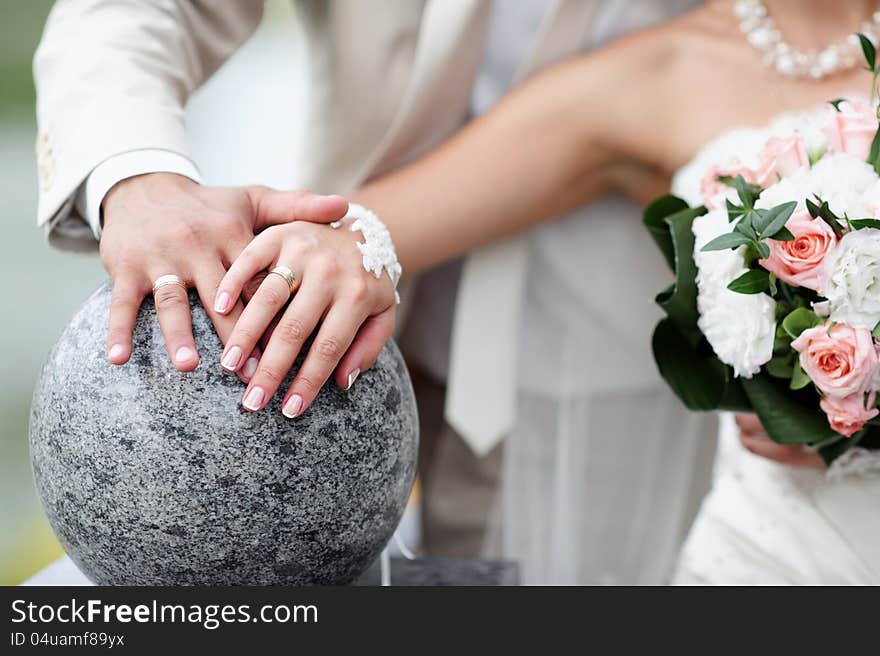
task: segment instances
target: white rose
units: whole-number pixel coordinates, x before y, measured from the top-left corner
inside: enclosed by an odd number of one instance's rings
[[[693,227],[695,238],[694,259],[698,269],[697,280],[698,293],[697,304],[699,315],[698,326],[721,361],[731,366],[737,376],[750,378],[771,358],[775,333],[775,301],[766,294],[742,294],[726,289],[729,283],[747,271],[743,256],[743,249],[704,252],[700,250],[708,241],[731,230],[724,210],[716,210],[694,220]]]
[[[756,203],[757,208],[767,208],[794,200],[799,202],[799,208],[805,208],[805,198],[814,201],[817,194],[823,200],[828,202],[831,210],[840,217],[847,213],[851,218],[862,218],[871,214],[878,196],[877,175],[869,164],[847,153],[833,153],[825,156],[811,168],[802,168],[764,190]]]
[[[830,317],[832,321],[864,326],[871,330],[880,322],[880,230],[867,228],[850,232],[843,236],[838,245],[826,258],[824,274],[825,278],[824,288],[830,307]]]

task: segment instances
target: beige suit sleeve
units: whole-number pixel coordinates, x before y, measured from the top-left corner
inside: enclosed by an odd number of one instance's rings
[[[54,246],[80,250],[94,248],[96,242],[88,223],[79,214],[73,201],[80,186],[94,168],[110,157],[138,149],[160,149],[190,157],[183,110],[188,97],[254,32],[263,14],[263,0],[157,0],[130,2],[119,0],[59,0],[50,14],[34,62],[38,127],[37,154],[40,183],[38,225],[45,226]]]

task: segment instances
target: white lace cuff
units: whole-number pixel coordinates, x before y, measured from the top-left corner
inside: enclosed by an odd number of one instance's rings
[[[338,228],[345,223],[350,223],[349,230],[354,231],[361,231],[365,241],[356,243],[362,254],[364,270],[373,273],[376,278],[380,278],[384,270],[391,280],[395,291],[395,300],[399,305],[400,299],[397,289],[398,283],[402,273],[402,267],[398,261],[395,248],[388,229],[375,213],[358,204],[350,203],[348,212],[341,220],[331,223],[331,227]]]

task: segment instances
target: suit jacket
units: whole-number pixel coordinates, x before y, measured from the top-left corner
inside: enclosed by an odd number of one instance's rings
[[[158,0],[130,3],[107,0],[60,0],[50,14],[34,63],[39,133],[37,149],[40,184],[38,223],[51,229],[61,220],[78,220],[72,202],[75,192],[96,165],[115,155],[143,148],[163,149],[190,156],[183,109],[186,99],[254,32],[263,14],[260,0]],[[313,153],[298,183],[316,191],[347,193],[369,178],[425,151],[455,131],[467,118],[473,81],[480,62],[489,8],[488,0],[304,0],[297,3],[308,43],[311,86],[304,115],[309,126],[307,152]],[[60,245],[76,248],[90,245],[69,243]],[[84,230],[84,241],[95,240]]]

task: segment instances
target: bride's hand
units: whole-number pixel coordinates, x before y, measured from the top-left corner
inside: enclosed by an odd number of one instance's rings
[[[294,294],[283,275],[266,275],[234,326],[221,358],[221,364],[227,371],[237,371],[243,367],[255,368],[241,402],[247,410],[258,411],[268,403],[289,371],[306,340],[321,323],[303,363],[286,393],[282,408],[285,416],[296,417],[307,409],[334,370],[336,383],[343,389],[349,389],[360,372],[372,366],[393,330],[396,311],[395,292],[388,274],[377,278],[363,268],[361,251],[355,245],[361,233],[303,221],[269,227],[250,243],[233,263],[217,288],[215,310],[222,313],[230,310],[224,306],[241,296],[243,287],[254,277],[277,266],[288,267],[296,278]],[[267,330],[272,330],[259,362],[247,364],[243,356],[250,353]]]
[[[736,415],[736,422],[740,432],[740,440],[743,446],[752,453],[790,466],[801,467],[824,468],[824,462],[816,453],[801,445],[782,445],[771,440],[755,415]]]

